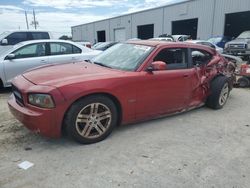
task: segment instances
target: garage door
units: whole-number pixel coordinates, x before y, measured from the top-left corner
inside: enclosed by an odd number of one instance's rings
[[[114,29],[114,33],[115,37],[114,37],[116,42],[120,42],[121,40],[121,42],[126,40],[125,28],[120,28],[118,29]]]
[[[154,24],[150,24],[146,25],[141,25],[137,26],[137,35],[139,39],[149,39],[154,37]]]
[[[234,37],[238,37],[238,35],[244,31],[250,30],[250,11],[246,11],[248,12],[242,12],[226,14],[225,29],[224,34],[225,36]]]
[[[194,18],[194,19],[181,20],[175,21],[172,22],[172,34],[175,35],[190,35],[192,39],[196,39],[197,37],[198,20],[198,18]]]

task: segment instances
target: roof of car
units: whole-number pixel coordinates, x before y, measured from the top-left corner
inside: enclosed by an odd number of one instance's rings
[[[42,42],[65,42],[74,43],[74,42],[67,40],[53,39],[41,39],[39,40],[31,40],[20,42],[23,44],[30,44]]]
[[[192,48],[192,47],[201,49],[208,50],[212,53],[216,52],[215,51],[215,50],[211,48],[204,45],[194,43],[186,42],[174,42],[162,41],[158,40],[160,41],[152,40],[139,40],[135,41],[129,41],[126,43],[141,45],[151,46],[153,47],[160,46],[179,47],[177,46],[182,47]]]
[[[132,41],[127,41],[127,43],[142,45],[145,45],[154,47],[163,44],[161,45],[165,45],[172,44],[172,45],[177,43],[173,42],[169,42],[157,40],[134,40]]]

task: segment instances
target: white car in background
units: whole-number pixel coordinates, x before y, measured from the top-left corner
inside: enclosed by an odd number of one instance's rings
[[[221,48],[214,44],[208,41],[204,40],[189,40],[184,42],[188,42],[198,44],[205,45],[210,47],[216,49],[217,52],[221,54],[223,53],[223,48]]]
[[[31,41],[27,41],[19,43],[12,48],[7,51],[3,52],[0,56],[0,87],[7,87],[11,86],[11,82],[14,77],[22,73],[27,70],[40,66],[55,64],[59,64],[68,63],[78,62],[91,59],[101,53],[103,51],[94,50],[72,42],[63,40],[33,40]]]

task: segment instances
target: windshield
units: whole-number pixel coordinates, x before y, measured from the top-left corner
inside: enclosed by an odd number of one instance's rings
[[[9,33],[11,33],[7,31],[0,34],[0,40],[4,39],[8,34]]]
[[[140,66],[143,61],[149,54],[152,50],[153,48],[148,46],[133,44],[120,43],[113,46],[102,53],[98,56],[93,59],[92,58],[92,62],[102,66],[109,67],[115,69],[129,71],[134,71]]]
[[[250,39],[250,31],[246,31],[242,33],[236,38],[249,39]]]
[[[219,43],[222,39],[222,37],[216,37],[208,39],[208,41],[214,44],[215,44]]]

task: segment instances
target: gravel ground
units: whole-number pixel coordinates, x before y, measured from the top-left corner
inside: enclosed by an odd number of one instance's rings
[[[216,111],[204,107],[185,113],[174,116],[132,125],[122,126],[115,130],[109,138],[102,142],[90,145],[80,145],[65,138],[53,140],[35,134],[30,132],[12,117],[8,110],[6,103],[9,93],[0,93],[0,188],[47,188],[58,187],[62,188],[105,187],[131,187],[184,188],[250,188],[250,89],[233,89],[230,98],[224,109]],[[27,170],[19,169],[17,165],[26,160],[31,162],[35,165]]]

